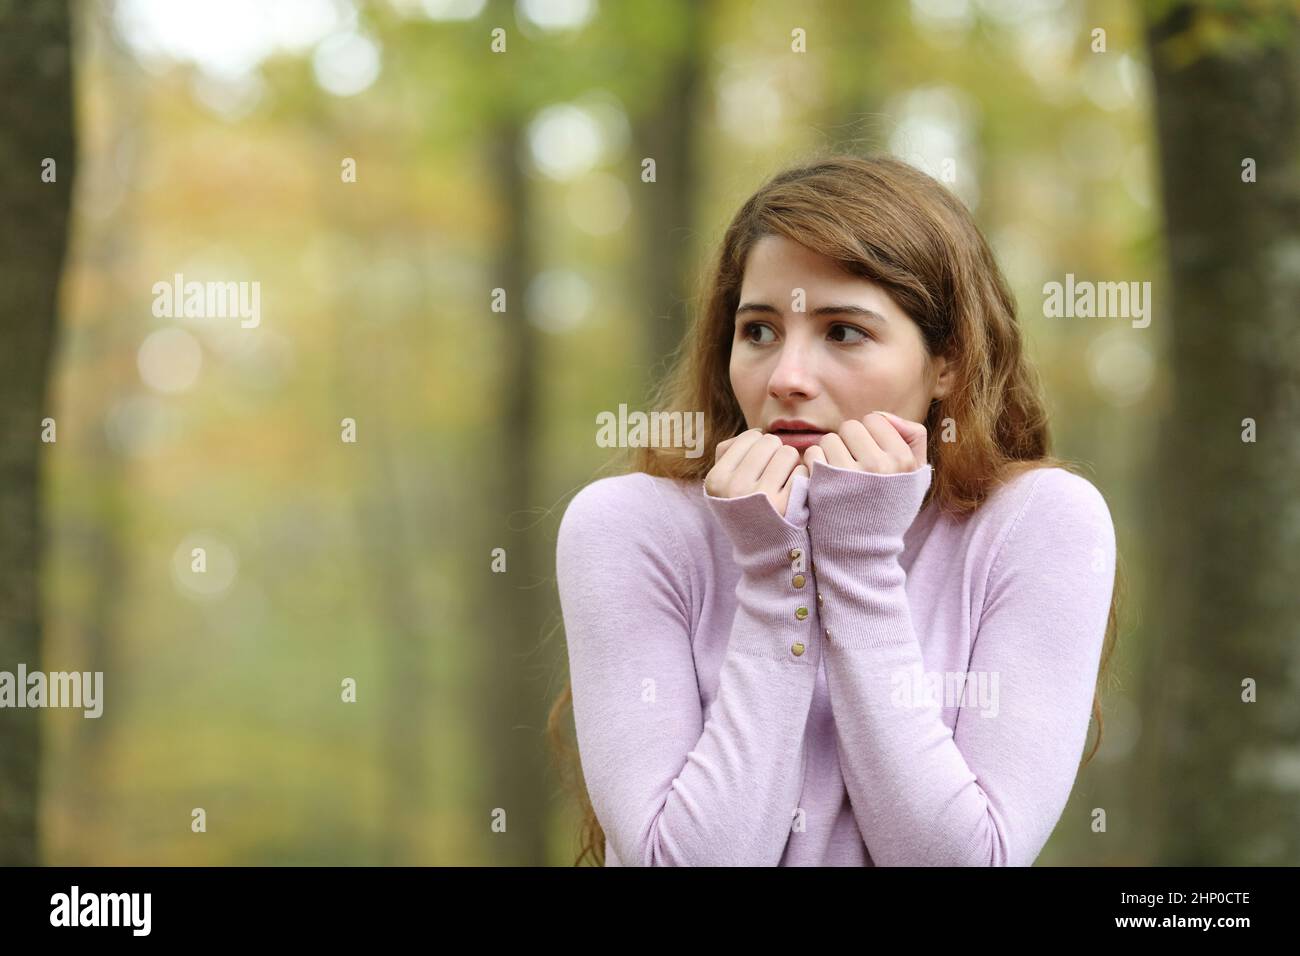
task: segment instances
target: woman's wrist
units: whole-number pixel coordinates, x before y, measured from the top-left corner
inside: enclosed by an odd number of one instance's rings
[[[732,498],[720,498],[703,491],[705,503],[732,543],[736,562],[745,571],[767,569],[788,561],[789,552],[796,549],[807,551],[809,543],[807,523],[806,479],[798,479],[804,483],[792,492],[786,516],[779,515],[769,497],[763,491]]]
[[[885,556],[901,551],[903,536],[918,514],[933,477],[933,467],[927,464],[910,472],[880,473],[841,468],[818,461],[813,463],[808,489],[809,520],[808,527],[816,556],[844,553],[865,556]]]

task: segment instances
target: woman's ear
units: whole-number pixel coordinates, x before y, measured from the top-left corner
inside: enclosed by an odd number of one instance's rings
[[[932,373],[935,383],[932,390],[932,399],[941,399],[947,397],[955,382],[956,369],[947,356],[936,356],[932,361]]]

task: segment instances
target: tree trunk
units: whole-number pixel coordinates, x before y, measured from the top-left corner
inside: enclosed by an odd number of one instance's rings
[[[1300,818],[1295,814],[1300,723],[1300,658],[1295,627],[1300,615],[1300,521],[1295,492],[1300,453],[1300,340],[1295,319],[1300,293],[1300,37],[1294,13],[1279,13],[1272,29],[1280,42],[1265,43],[1240,23],[1227,24],[1236,49],[1212,49],[1210,22],[1226,22],[1207,5],[1180,3],[1147,29],[1153,69],[1169,271],[1168,286],[1153,282],[1153,333],[1167,336],[1171,398],[1159,430],[1158,471],[1149,485],[1155,582],[1144,681],[1140,795],[1145,798],[1147,852],[1157,865],[1259,865],[1300,863]],[[1257,683],[1258,703],[1243,702],[1245,681]],[[1257,182],[1242,181],[1245,159],[1256,163]],[[1255,442],[1242,440],[1248,418],[1257,430]]]
[[[475,629],[482,694],[479,714],[486,781],[472,824],[488,837],[488,860],[494,865],[542,865],[546,862],[545,711],[544,660],[537,657],[542,641],[544,607],[538,534],[535,528],[537,408],[540,402],[536,371],[541,343],[527,312],[526,289],[534,270],[528,234],[532,219],[528,182],[519,167],[523,129],[514,118],[503,118],[489,141],[494,189],[505,212],[492,286],[506,290],[506,313],[496,315],[500,348],[499,425],[491,434],[480,491],[487,516],[471,563],[472,581],[479,598],[483,627]],[[505,548],[506,573],[494,573],[490,567],[492,548]],[[505,832],[491,831],[497,809],[505,811]]]
[[[60,277],[65,256],[74,164],[73,98],[70,12],[65,2],[0,5],[0,170],[0,321],[4,328],[4,346],[0,351],[0,670],[15,673],[20,662],[30,671],[42,669],[39,576],[42,556],[40,471],[42,419],[51,416],[47,393]],[[35,865],[39,862],[40,710],[8,709],[0,717],[0,865]],[[41,181],[44,159],[54,159],[55,182]]]
[[[640,230],[639,277],[647,319],[649,366],[645,371],[651,384],[665,372],[669,358],[683,339],[689,321],[688,308],[693,290],[690,283],[696,173],[694,155],[700,101],[707,93],[705,69],[709,54],[704,6],[687,2],[677,13],[686,21],[678,28],[684,43],[666,72],[664,88],[660,91],[655,109],[634,123],[635,179],[633,188],[638,190]],[[640,182],[642,159],[654,158],[656,182]]]

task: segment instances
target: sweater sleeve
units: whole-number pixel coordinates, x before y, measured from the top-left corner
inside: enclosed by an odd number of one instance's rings
[[[726,500],[704,494],[709,509],[728,534],[741,573],[717,695],[707,715],[703,713],[692,648],[692,599],[688,557],[652,478],[636,473],[592,482],[572,500],[562,520],[557,543],[557,580],[568,646],[576,732],[585,781],[595,812],[617,857],[625,865],[778,865],[785,850],[802,787],[806,759],[804,737],[820,658],[806,599],[814,589],[792,587],[792,568],[808,561],[806,477],[798,475],[787,517],[781,517],[762,493]]]
[[[815,462],[809,490],[811,546],[822,607],[825,664],[843,774],[860,832],[876,865],[1032,865],[1065,809],[1084,746],[1113,586],[1115,539],[1109,511],[1101,493],[1087,480],[1059,468],[1038,470],[1019,510],[996,547],[967,670],[959,675],[926,675],[905,589],[906,575],[898,561],[905,532],[916,515],[931,480],[931,465],[910,473],[883,475],[843,469]],[[942,689],[951,679],[960,708],[953,731],[941,720]]]

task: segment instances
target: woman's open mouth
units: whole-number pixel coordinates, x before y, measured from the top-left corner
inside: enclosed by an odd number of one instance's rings
[[[785,429],[773,429],[770,433],[778,436],[783,443],[802,451],[809,447],[817,444],[826,432],[807,430]]]
[[[770,422],[767,429],[768,433],[777,435],[784,444],[795,448],[801,452],[807,448],[817,444],[827,432],[819,428],[811,421],[795,418],[789,419],[777,418]]]

